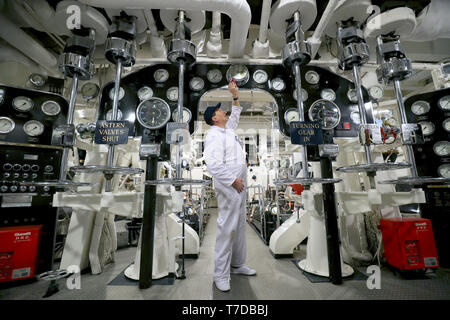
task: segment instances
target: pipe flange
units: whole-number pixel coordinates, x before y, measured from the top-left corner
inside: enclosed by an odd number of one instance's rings
[[[390,60],[383,63],[378,67],[376,71],[378,80],[380,83],[389,84],[396,80],[402,80],[406,79],[410,77],[412,73],[412,65],[410,60],[406,58],[398,59],[400,58],[391,58]]]
[[[191,65],[195,63],[196,59],[196,47],[194,43],[188,40],[180,39],[174,39],[169,43],[168,57],[167,57],[170,62],[178,65],[182,60],[186,64]]]
[[[105,45],[105,55],[108,61],[113,62],[111,63],[117,64],[120,59],[123,66],[126,67],[130,67],[135,64],[136,49],[136,45],[135,41],[130,41],[120,38],[115,37],[111,37],[106,40]]]
[[[62,73],[66,76],[72,78],[77,75],[80,80],[87,80],[91,79],[94,69],[94,65],[91,60],[89,56],[84,56],[73,53],[68,52],[60,55],[59,60],[59,68]]]
[[[297,42],[299,41],[293,41],[287,44],[286,44],[282,51],[282,59],[284,67],[289,68],[293,66],[296,61],[301,65],[305,65],[309,63],[311,59],[311,48],[309,43],[305,41]]]
[[[360,42],[356,43],[351,43],[342,48],[342,52],[340,54],[340,65],[341,69],[345,70],[349,70],[355,65],[359,66],[364,64],[368,61],[370,56],[369,47],[366,42]]]

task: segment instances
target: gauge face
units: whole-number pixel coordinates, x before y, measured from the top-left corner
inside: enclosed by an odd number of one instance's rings
[[[213,69],[208,71],[207,76],[208,81],[209,81],[212,83],[219,83],[222,79],[222,72],[218,69]]]
[[[144,127],[150,129],[157,129],[162,127],[169,121],[171,113],[169,105],[163,100],[158,98],[153,97],[153,98],[141,102],[138,107],[136,111],[136,116],[139,123]]]
[[[302,100],[303,102],[307,101],[308,97],[308,92],[304,89],[302,87],[301,92],[302,96]],[[297,99],[297,90],[295,89],[293,95],[293,97],[296,101]]]
[[[271,85],[273,90],[277,92],[280,92],[284,90],[286,86],[284,80],[283,80],[280,78],[274,78],[272,81]]]
[[[184,107],[183,106],[182,115],[182,121],[183,123],[187,123],[191,121],[192,115],[191,111],[188,108]],[[172,113],[172,119],[174,122],[178,122],[178,109],[174,109],[174,110]]]
[[[307,72],[306,72],[305,76],[305,80],[310,84],[317,84],[319,82],[320,78],[319,74],[317,72],[311,70]]]
[[[442,177],[446,178],[450,178],[450,164],[442,164],[438,169],[438,174]]]
[[[11,119],[7,117],[0,117],[0,134],[5,134],[9,133],[13,131],[15,127],[15,122]]]
[[[233,65],[227,70],[226,75],[227,81],[230,81],[232,77],[233,78],[235,79],[238,85],[243,85],[247,83],[249,79],[249,73],[248,68],[244,65],[240,64],[238,65]]]
[[[34,137],[41,135],[44,131],[44,125],[40,122],[36,120],[30,120],[23,125],[24,132],[28,135]]]
[[[321,95],[322,99],[333,101],[335,100],[336,96],[335,92],[331,89],[327,88],[321,91]]]
[[[438,141],[440,142],[436,142],[433,147],[433,151],[434,151],[436,155],[444,157],[449,156],[450,156],[450,142],[446,141]]]
[[[426,121],[423,121],[419,122],[419,124],[422,128],[422,131],[424,136],[428,136],[432,135],[435,131],[435,126],[432,122]]]
[[[439,108],[440,108],[445,111],[450,111],[450,94],[439,99],[438,104]]]
[[[118,99],[120,100],[124,97],[125,93],[124,89],[121,86],[119,90],[119,95]],[[114,87],[110,90],[109,94],[109,98],[112,100],[114,100]]]
[[[358,101],[358,99],[357,94],[355,89],[350,89],[349,91],[348,89],[347,95],[348,99],[353,103],[357,103]]]
[[[360,113],[358,111],[354,111],[350,113],[350,117],[353,122],[353,123],[358,124],[362,123],[361,122]]]
[[[178,99],[178,87],[172,87],[168,89],[166,95],[167,99],[171,101],[177,101]]]
[[[383,88],[377,85],[376,85],[369,88],[369,94],[373,100],[379,100],[383,97],[384,93],[384,92]]]
[[[430,106],[428,102],[424,101],[417,101],[412,104],[411,109],[412,113],[416,115],[422,115],[428,113],[430,110]]]
[[[448,119],[444,120],[442,124],[444,129],[448,132],[450,132],[450,118],[446,118]]]
[[[337,105],[332,102],[328,100],[318,100],[312,104],[309,110],[309,117],[311,121],[320,121],[322,124],[322,129],[327,130],[335,128],[339,124],[341,116],[340,110]]]
[[[167,70],[165,69],[159,69],[154,72],[154,78],[156,82],[161,83],[167,81],[169,77],[169,74]]]
[[[82,97],[87,100],[90,100],[96,97],[98,94],[100,90],[99,86],[96,84],[92,82],[86,82],[81,88]]]
[[[113,110],[111,109],[107,112],[106,116],[106,120],[108,121],[112,121],[113,119]],[[123,120],[122,119],[122,117],[123,115],[120,109],[118,109],[117,116],[116,122],[117,121]]]
[[[20,96],[13,99],[12,104],[14,109],[21,112],[27,112],[31,110],[33,108],[34,104],[33,100],[30,99],[30,98],[22,96]]]
[[[32,85],[36,87],[41,87],[45,85],[46,81],[43,75],[34,73],[30,75],[29,79]]]
[[[258,69],[260,70],[256,70],[253,74],[253,79],[256,83],[261,84],[266,83],[268,80],[268,75],[266,71],[262,70]]]
[[[140,88],[137,93],[139,99],[142,100],[146,100],[150,99],[153,95],[153,91],[150,87],[146,86],[144,86]]]
[[[59,104],[55,101],[52,101],[51,100],[44,102],[41,106],[41,108],[44,114],[45,114],[48,116],[54,116],[58,115],[61,111],[61,108]]]
[[[191,89],[191,90],[196,91],[201,91],[204,87],[205,84],[203,79],[199,77],[195,77],[193,78],[192,78],[189,84]]]
[[[286,110],[284,117],[285,122],[288,126],[292,121],[299,121],[299,115],[298,110],[294,108],[289,108],[291,109]]]

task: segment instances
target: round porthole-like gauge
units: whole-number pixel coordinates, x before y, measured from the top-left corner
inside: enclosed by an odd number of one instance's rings
[[[170,119],[171,113],[169,105],[163,100],[159,98],[154,97],[150,99],[142,101],[139,105],[136,111],[136,117],[139,123],[144,127],[150,129],[158,129],[164,126]]]

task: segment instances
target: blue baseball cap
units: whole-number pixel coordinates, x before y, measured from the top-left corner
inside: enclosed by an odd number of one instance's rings
[[[221,104],[222,103],[219,103],[215,106],[208,106],[205,111],[204,114],[204,119],[207,124],[211,126],[212,125],[213,125],[212,117],[213,117],[216,110],[220,108]]]

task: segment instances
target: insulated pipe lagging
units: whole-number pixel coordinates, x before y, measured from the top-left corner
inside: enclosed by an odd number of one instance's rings
[[[259,42],[264,43],[267,41],[268,28],[272,1],[270,0],[263,0],[262,10],[261,15],[260,26],[259,35],[259,39],[258,37]]]
[[[198,11],[202,10],[211,11],[216,11],[227,14],[231,19],[231,31],[229,49],[229,57],[242,57],[245,52],[245,47],[247,39],[247,35],[251,20],[251,10],[246,0],[191,0],[187,1],[171,0],[130,0],[126,1],[120,0],[78,0],[81,2],[91,6],[96,7],[115,9],[165,9]]]

